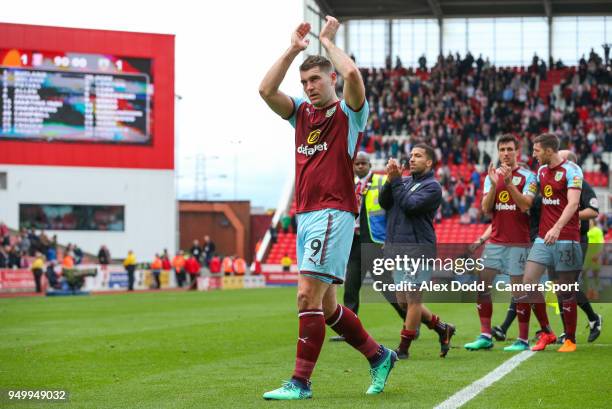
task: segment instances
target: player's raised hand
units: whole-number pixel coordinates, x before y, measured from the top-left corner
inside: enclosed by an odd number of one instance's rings
[[[491,163],[488,168],[488,174],[490,182],[493,187],[495,187],[497,183],[497,175],[495,166]]]
[[[340,26],[340,24],[337,19],[331,16],[326,16],[326,21],[319,35],[319,39],[322,41],[326,39],[332,42]]]
[[[401,178],[402,172],[403,169],[399,166],[398,162],[394,159],[389,159],[389,160],[386,167],[386,172],[388,176],[388,180],[391,181],[398,178]]]
[[[501,169],[500,174],[501,174],[506,185],[510,184],[512,176],[512,170],[509,166],[504,164],[504,165],[501,166],[500,171]]]
[[[301,51],[305,50],[308,46],[310,40],[306,37],[310,31],[311,27],[310,23],[302,22],[296,29],[292,34],[291,39],[291,46],[295,49]]]

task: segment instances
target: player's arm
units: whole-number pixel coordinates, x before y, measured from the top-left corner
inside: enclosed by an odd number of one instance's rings
[[[507,166],[502,166],[502,173],[506,187],[510,195],[521,211],[525,212],[529,210],[533,204],[534,197],[537,190],[537,185],[534,177],[527,178],[523,192],[519,191],[516,186],[512,182],[512,170]]]
[[[399,178],[391,182],[392,191],[394,202],[406,213],[416,213],[425,212],[437,209],[440,203],[442,196],[441,190],[437,184],[432,183],[414,191],[408,190]]]
[[[546,244],[554,244],[557,240],[560,233],[562,229],[571,219],[578,209],[579,205],[581,190],[576,188],[568,189],[567,196],[568,204],[564,209],[559,219],[555,224],[546,234],[544,240]]]
[[[587,209],[580,210],[579,213],[579,219],[582,220],[588,220],[597,218],[599,214],[598,211],[597,211],[592,208],[585,208]]]
[[[266,73],[259,87],[259,91],[260,95],[271,109],[283,118],[288,119],[293,114],[295,107],[291,98],[279,90],[280,85],[296,56],[308,46],[309,41],[306,37],[310,30],[310,23],[301,23],[292,34],[291,39],[291,45]]]
[[[388,211],[392,208],[393,204],[393,198],[391,185],[388,180],[387,180],[383,186],[379,195],[379,203],[382,208]]]
[[[586,220],[595,219],[599,214],[598,200],[595,193],[590,185],[586,183],[583,183],[580,199],[580,204],[579,208],[583,208],[579,212],[579,220]]]
[[[484,188],[484,195],[482,201],[482,211],[486,214],[492,213],[495,204],[496,186],[497,177],[496,173],[495,168],[491,163],[488,169],[488,175],[485,179]]]
[[[492,232],[492,224],[489,224],[487,228],[478,238],[475,242],[471,244],[468,248],[469,253],[473,253],[475,251],[486,242],[489,238]]]
[[[320,33],[319,37],[321,44],[325,49],[335,68],[344,79],[343,96],[349,108],[355,111],[359,111],[362,107],[365,101],[365,86],[359,70],[354,61],[342,50],[334,44],[333,39],[340,25],[337,19],[330,16],[326,16],[326,22]]]

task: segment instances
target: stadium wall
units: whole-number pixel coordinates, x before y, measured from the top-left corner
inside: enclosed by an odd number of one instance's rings
[[[250,214],[250,201],[179,201],[179,212],[180,248],[189,251],[196,238],[202,246],[204,236],[209,235],[215,244],[217,253],[223,255],[237,255],[244,258],[249,264],[252,259],[252,249],[254,245],[250,244],[251,233]]]
[[[0,165],[0,172],[7,172],[7,190],[0,190],[0,220],[5,221],[10,228],[19,228],[19,205],[25,203],[44,204],[119,205],[124,206],[124,231],[100,231],[50,230],[46,231],[47,235],[57,234],[59,244],[76,243],[84,250],[96,254],[102,244],[107,244],[113,258],[124,258],[130,248],[134,250],[139,261],[151,260],[154,254],[166,248],[174,255],[176,239],[176,204],[174,192],[174,174],[173,170],[102,168],[84,167],[36,166]]]

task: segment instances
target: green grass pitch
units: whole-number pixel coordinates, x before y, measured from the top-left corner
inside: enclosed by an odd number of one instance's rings
[[[368,365],[361,355],[346,344],[326,342],[313,376],[313,400],[297,402],[265,402],[260,394],[280,385],[281,381],[290,377],[293,368],[297,330],[295,288],[219,291],[206,293],[186,292],[139,293],[83,297],[0,299],[0,388],[5,396],[7,390],[65,389],[70,393],[68,403],[9,402],[4,395],[0,400],[1,408],[268,408],[289,407],[336,408],[431,408],[495,368],[513,355],[501,350],[509,342],[497,343],[492,351],[467,352],[461,346],[478,335],[479,325],[475,306],[468,304],[438,304],[429,306],[444,319],[457,325],[457,333],[447,359],[439,359],[437,337],[423,326],[420,340],[413,343],[410,359],[398,363],[382,396],[365,396],[369,383]],[[612,325],[607,329],[605,318],[612,320],[612,304],[594,304],[595,310],[604,316],[604,332],[595,344],[586,344],[585,314],[579,312],[578,351],[572,354],[558,354],[555,346],[534,356],[464,406],[470,408],[609,408],[612,385]],[[401,322],[389,305],[371,303],[362,305],[360,315],[366,327],[379,342],[392,347],[397,345]],[[506,306],[498,303],[494,308],[494,324],[502,320]],[[560,321],[549,308],[552,326],[559,333]],[[508,336],[516,336],[516,322]],[[334,334],[327,328],[326,338]]]

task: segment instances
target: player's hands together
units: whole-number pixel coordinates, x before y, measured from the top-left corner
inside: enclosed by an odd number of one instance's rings
[[[504,164],[500,168],[500,174],[501,174],[505,184],[507,185],[511,183],[512,174],[512,170],[509,166]]]
[[[322,43],[325,40],[333,41],[334,38],[340,26],[340,24],[337,19],[333,17],[328,15],[326,17],[326,21],[319,35],[319,38]]]
[[[495,188],[497,184],[497,174],[495,166],[494,166],[492,162],[489,166],[488,170],[488,174],[490,182],[492,187]]]
[[[308,46],[310,40],[306,37],[310,31],[311,27],[310,23],[302,22],[296,29],[292,34],[291,39],[291,47],[297,51],[301,51],[305,50]]]
[[[386,172],[389,181],[392,181],[398,178],[401,178],[403,169],[399,164],[396,159],[389,159],[389,160],[386,166]]]
[[[546,234],[544,238],[544,240],[545,244],[550,245],[555,244],[560,234],[561,229],[557,226],[553,226]]]

